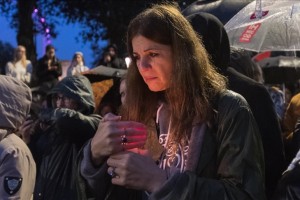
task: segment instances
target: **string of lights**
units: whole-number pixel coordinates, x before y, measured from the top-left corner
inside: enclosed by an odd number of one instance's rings
[[[51,31],[50,27],[47,23],[45,18],[42,14],[41,10],[37,9],[39,8],[34,8],[33,12],[32,13],[32,17],[35,25],[35,29],[36,33],[42,33],[44,36],[47,44],[50,44],[51,42]]]

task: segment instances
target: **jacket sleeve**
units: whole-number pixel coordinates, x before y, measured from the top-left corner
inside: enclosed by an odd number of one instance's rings
[[[27,174],[33,174],[28,172],[27,161],[32,161],[25,157],[19,149],[12,147],[4,150],[0,148],[0,186],[0,195],[1,199],[18,199],[27,198],[32,195],[33,189],[32,183],[25,183],[29,179],[22,176],[27,176]],[[29,191],[32,185],[31,195]],[[36,169],[32,168],[32,172]],[[33,166],[35,167],[35,162]],[[26,197],[23,195],[27,195]],[[31,179],[34,180],[34,178]],[[35,171],[34,173],[35,176]]]
[[[265,199],[264,188],[264,173],[263,154],[261,142],[258,133],[257,126],[249,109],[244,99],[230,97],[230,101],[226,98],[219,101],[216,125],[217,133],[209,132],[214,135],[216,146],[215,158],[207,158],[215,161],[215,163],[206,168],[215,168],[215,173],[210,174],[199,172],[199,166],[195,172],[187,171],[183,173],[177,173],[170,178],[159,191],[152,193],[150,199],[168,200],[183,199],[198,199],[205,200],[216,199],[239,200],[258,200]],[[200,158],[205,156],[203,152],[205,146],[210,149],[207,151],[214,151],[205,136],[204,145],[201,151],[199,163],[204,161]]]
[[[79,171],[79,180],[81,191],[84,191],[84,195],[88,195],[89,191],[94,197],[94,195],[99,199],[104,199],[107,194],[109,189],[111,185],[111,178],[107,173],[108,166],[107,166],[106,162],[99,167],[94,167],[91,161],[91,147],[90,140],[84,147],[81,152],[79,158],[79,165],[78,163]],[[101,190],[98,189],[101,188]]]
[[[85,115],[79,112],[70,109],[64,108],[60,108],[58,109],[54,109],[53,113],[51,118],[56,122],[56,127],[59,131],[61,133],[73,140],[79,142],[83,144],[85,142],[89,139],[92,138],[96,131],[100,120],[100,116],[98,115]]]
[[[44,59],[42,57],[39,61],[38,59],[38,63],[36,68],[35,69],[35,75],[38,77],[36,78],[41,78],[46,76],[48,73],[48,69],[47,64],[46,64]]]
[[[300,182],[300,178],[299,180],[300,174],[300,162],[299,164],[300,156],[300,150],[297,155],[289,167],[286,171],[281,178],[279,182],[273,198],[275,200],[296,200],[300,199],[300,186],[299,188]]]
[[[61,63],[56,57],[55,62],[55,64],[53,65],[57,66],[57,69],[52,72],[54,73],[56,77],[58,77],[62,75],[62,68]]]
[[[13,64],[10,62],[8,62],[5,67],[5,75],[12,76],[12,72]]]

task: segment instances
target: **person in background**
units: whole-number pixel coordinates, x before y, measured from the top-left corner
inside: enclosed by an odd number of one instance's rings
[[[288,104],[284,117],[283,124],[283,133],[282,135],[285,143],[286,151],[286,155],[288,163],[292,162],[292,161],[296,155],[299,150],[300,144],[300,97],[300,93],[298,93],[293,96]]]
[[[0,184],[0,199],[22,199],[27,200],[32,199],[33,189],[34,191],[36,172],[36,165],[31,153],[26,144],[15,134],[21,125],[25,120],[29,112],[32,98],[30,88],[23,82],[12,77],[0,75],[0,93],[2,94],[0,97]]]
[[[100,65],[107,67],[112,67],[111,64],[112,64],[111,61],[112,60],[111,56],[109,52],[104,52],[101,59],[97,65],[99,66]]]
[[[53,88],[57,83],[59,79],[58,79],[62,74],[62,68],[61,63],[57,57],[55,55],[55,50],[54,46],[49,44],[50,45],[47,45],[45,50],[46,52],[44,56],[38,60],[37,66],[35,68],[35,78],[34,82],[36,82],[37,86],[47,87],[48,89],[49,90]]]
[[[300,117],[300,93],[298,93],[293,96],[288,104],[287,109],[285,113],[283,124],[284,130],[283,138],[291,138],[297,121]]]
[[[6,75],[14,77],[22,81],[28,85],[30,84],[32,72],[32,65],[30,60],[27,60],[26,55],[26,49],[24,46],[20,45],[15,49],[14,56],[14,57],[13,61],[8,62],[5,69],[5,73]]]
[[[226,89],[226,78],[219,74],[210,63],[208,56],[200,40],[190,24],[181,13],[177,4],[168,4],[156,4],[137,15],[129,24],[127,34],[127,42],[128,52],[132,60],[126,76],[126,99],[119,116],[105,116],[92,140],[84,146],[81,162],[79,163],[81,175],[97,199],[162,199],[167,200],[182,199],[199,199],[203,200],[214,199],[249,199],[256,200],[265,199],[263,182],[264,174],[263,151],[257,126],[247,103],[243,97]],[[157,126],[157,134],[164,151],[158,161],[153,160],[142,148],[146,141],[147,132],[152,130],[153,120]]]
[[[295,132],[297,139],[297,145],[298,149],[294,155],[295,155],[287,168],[284,172],[278,184],[277,189],[274,193],[274,195],[273,200],[299,200],[300,198],[300,187],[299,189],[300,181],[300,147],[299,149],[300,141],[300,132],[299,127],[300,129],[300,125],[299,122],[296,126]]]
[[[263,72],[260,66],[255,62],[251,59],[249,52],[248,52],[244,50],[232,50],[230,56],[230,67],[234,68],[235,70],[248,77],[258,82],[259,83],[264,84],[268,91],[274,104],[276,112],[281,125],[281,123],[283,119],[286,108],[284,92],[274,85],[270,86],[272,85],[265,84],[264,78],[263,76]]]
[[[283,143],[281,135],[281,129],[277,115],[271,98],[265,86],[245,76],[230,66],[230,47],[228,37],[223,25],[216,17],[208,13],[201,12],[186,17],[191,23],[194,29],[200,36],[207,51],[211,58],[211,61],[220,72],[228,78],[228,83],[229,89],[242,95],[248,103],[258,126],[264,149],[265,173],[265,185],[267,198],[272,200],[272,196],[277,184],[285,167],[285,159]]]
[[[127,69],[126,63],[124,59],[119,57],[118,54],[118,49],[116,45],[114,44],[112,44],[107,47],[107,51],[109,54],[111,58],[110,65],[110,67],[118,69]]]
[[[67,76],[77,75],[81,74],[81,73],[89,70],[90,69],[86,66],[85,65],[84,57],[82,52],[75,52],[71,62],[71,65],[68,67],[67,72]]]
[[[37,173],[36,184],[34,194],[34,199],[39,199],[56,200],[60,199],[67,200],[78,200],[75,184],[75,164],[77,154],[85,142],[93,136],[97,129],[98,124],[100,120],[100,115],[93,114],[95,106],[92,89],[89,81],[85,76],[79,75],[65,77],[50,91],[49,96],[52,100],[52,105],[49,105],[49,109],[43,111],[39,114],[37,126],[31,129],[32,131],[27,127],[20,131],[24,139],[28,144],[37,164]]]

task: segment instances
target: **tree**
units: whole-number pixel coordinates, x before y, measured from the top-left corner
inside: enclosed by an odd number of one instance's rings
[[[5,74],[5,67],[7,62],[12,60],[13,58],[14,49],[12,45],[8,43],[3,43],[5,42],[0,41],[0,74]]]
[[[45,29],[41,28],[37,29],[38,24],[35,24],[32,18],[32,14],[35,8],[39,8],[40,13],[47,18],[47,25],[51,27],[51,36],[56,37],[55,26],[57,17],[66,19],[67,23],[72,23],[79,22],[83,28],[79,36],[80,36],[83,41],[92,43],[91,47],[96,55],[102,53],[102,49],[97,46],[99,40],[107,40],[111,43],[115,43],[119,48],[121,55],[126,51],[125,46],[125,35],[127,27],[131,19],[142,10],[150,5],[150,4],[165,1],[163,0],[92,0],[94,1],[86,0],[19,0],[15,1],[11,0],[0,0],[0,11],[11,19],[11,26],[17,30],[17,43],[25,46],[27,50],[27,57],[34,63],[36,60],[36,51],[34,37],[35,33],[45,33]],[[178,0],[179,3],[184,4],[183,1]],[[40,21],[35,22],[40,24]]]
[[[33,21],[31,15],[35,5],[36,1],[34,0],[20,0],[16,1],[8,0],[1,0],[0,3],[0,10],[5,16],[11,20],[11,27],[17,30],[17,41],[18,45],[22,45],[26,47],[27,57],[34,63],[36,60],[36,52],[34,40]]]

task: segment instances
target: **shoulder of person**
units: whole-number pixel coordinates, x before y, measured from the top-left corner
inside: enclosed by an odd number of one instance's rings
[[[27,146],[24,142],[20,137],[13,133],[6,136],[5,139],[1,140],[1,147],[2,151],[1,154],[5,153],[8,157],[10,155],[11,158],[18,159],[22,159],[20,155],[25,153],[26,154],[30,154],[30,152]]]
[[[8,67],[12,67],[13,65],[14,64],[10,61],[8,62],[7,62],[6,66]]]
[[[228,106],[228,104],[234,104],[244,106],[248,106],[248,104],[244,97],[241,95],[231,90],[225,90],[220,93],[219,93],[217,98],[218,102],[218,107]]]

